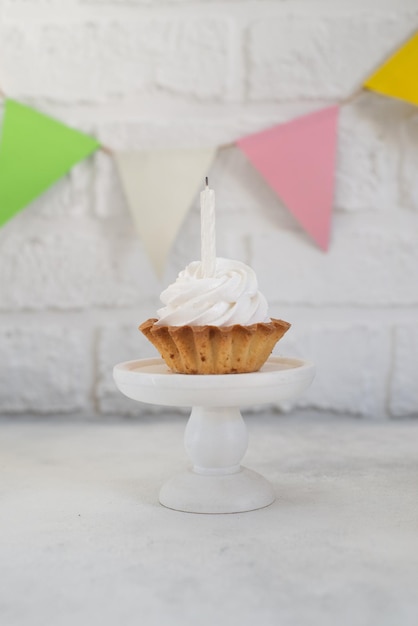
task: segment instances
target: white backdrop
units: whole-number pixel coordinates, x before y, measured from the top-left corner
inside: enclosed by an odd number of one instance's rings
[[[349,94],[418,24],[418,11],[415,0],[345,1],[317,0],[242,2],[107,0],[4,0],[0,4],[0,87],[8,94],[85,131],[117,150],[190,147],[223,143],[324,106]],[[336,195],[331,246],[328,255],[318,250],[236,148],[224,148],[208,173],[217,198],[218,253],[248,262],[257,271],[261,287],[270,301],[271,313],[294,324],[276,352],[312,358],[318,365],[317,380],[299,404],[308,408],[380,418],[418,415],[418,109],[367,93],[341,110]],[[198,196],[173,246],[164,280],[158,281],[133,227],[110,157],[98,153],[0,230],[0,411],[5,414],[49,413],[133,415],[148,410],[122,397],[115,388],[110,373],[115,362],[154,354],[154,349],[140,335],[136,326],[156,311],[160,291],[190,261],[198,257],[200,242]]]

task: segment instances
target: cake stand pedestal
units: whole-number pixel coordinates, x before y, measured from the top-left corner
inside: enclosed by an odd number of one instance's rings
[[[269,482],[259,474],[239,465],[248,445],[247,429],[238,407],[292,400],[309,386],[315,374],[314,364],[302,360],[271,356],[258,372],[243,374],[215,375],[194,375],[176,374],[170,371],[162,359],[156,358],[125,362],[115,366],[113,374],[117,386],[124,395],[141,402],[179,407],[192,406],[192,411],[185,430],[184,445],[193,465],[190,470],[173,477],[161,488],[159,497],[161,504],[169,508],[187,512],[202,513],[231,513],[248,511],[265,507],[272,503],[275,498],[273,489]]]

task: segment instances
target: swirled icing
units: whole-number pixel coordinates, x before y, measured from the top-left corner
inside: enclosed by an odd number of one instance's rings
[[[210,325],[221,327],[237,324],[248,325],[260,322],[269,322],[267,301],[259,291],[255,272],[247,265],[239,261],[222,258],[216,258],[215,276],[208,278],[202,277],[202,267],[200,261],[195,261],[189,264],[184,270],[180,272],[175,282],[162,292],[160,299],[165,306],[158,310],[158,325],[180,326],[187,325],[199,326]]]

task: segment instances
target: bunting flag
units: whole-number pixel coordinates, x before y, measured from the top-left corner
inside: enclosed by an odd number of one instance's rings
[[[418,106],[418,32],[404,45],[396,53],[373,74],[364,82],[364,87],[384,95],[402,99]]]
[[[94,139],[22,104],[6,98],[0,146],[0,226],[22,209],[64,175],[78,162],[85,158],[99,147],[99,143]]]
[[[329,244],[334,188],[338,115],[340,107],[353,99],[356,93],[338,104],[240,139],[236,143],[306,231],[322,249],[327,250]],[[121,152],[113,154],[130,211],[147,253],[158,275],[162,276],[168,253],[196,193],[201,187],[218,147],[206,149],[146,151],[134,153]],[[0,136],[0,226],[40,195],[73,167],[100,147],[97,140],[12,99],[5,98],[3,126]],[[363,83],[364,88],[418,105],[418,33],[417,33]],[[111,150],[102,146],[111,155]]]
[[[334,187],[337,134],[337,125],[339,106],[336,105],[293,120],[285,124],[277,125],[266,130],[243,138],[235,142],[282,200],[286,206],[306,231],[323,250],[327,250],[329,243]]]
[[[114,156],[128,205],[138,232],[148,255],[158,276],[162,276],[168,255],[183,220],[197,192],[202,186],[216,152],[216,147],[206,149],[153,151],[129,153],[118,152]]]

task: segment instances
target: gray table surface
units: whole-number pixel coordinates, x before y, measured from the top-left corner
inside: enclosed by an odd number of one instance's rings
[[[195,515],[168,510],[158,504],[158,490],[163,481],[188,465],[182,442],[185,418],[181,416],[106,423],[53,420],[3,420],[0,424],[0,570],[0,622],[2,626],[121,625],[236,625],[401,626],[418,624],[418,421],[390,422],[367,422],[352,418],[265,414],[246,416],[251,442],[243,464],[264,474],[273,484],[278,498],[274,504],[262,510],[234,515]]]

